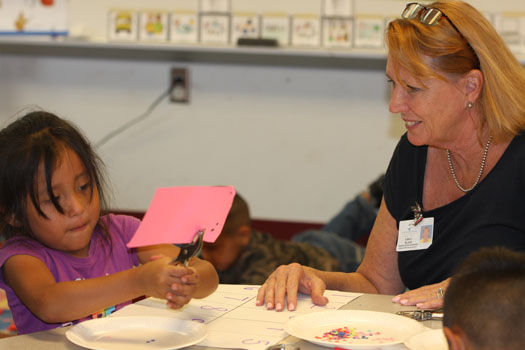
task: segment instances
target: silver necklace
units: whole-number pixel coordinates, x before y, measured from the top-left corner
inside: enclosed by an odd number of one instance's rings
[[[485,165],[486,160],[488,153],[489,147],[491,143],[492,139],[492,135],[491,135],[488,140],[485,146],[480,168],[479,173],[475,182],[470,188],[466,189],[462,187],[457,179],[455,171],[452,162],[450,152],[447,148],[446,151],[449,167],[454,181],[456,185],[461,191],[466,193],[472,190],[479,182],[481,178]]]

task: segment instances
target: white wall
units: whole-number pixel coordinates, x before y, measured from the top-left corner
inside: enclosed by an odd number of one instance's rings
[[[169,70],[173,66],[184,66],[190,69],[192,87],[190,105],[178,105],[163,101],[148,119],[107,143],[99,151],[109,168],[115,191],[114,207],[130,209],[147,209],[155,188],[163,186],[232,184],[249,200],[254,217],[315,221],[324,221],[338,210],[340,206],[384,170],[401,130],[387,111],[387,86],[383,71],[367,71],[198,64],[67,58],[45,58],[3,55],[0,59],[0,113],[3,122],[25,106],[35,104],[76,122],[92,141],[97,141],[108,132],[140,114],[167,87]]]
[[[347,201],[385,170],[393,150],[404,128],[398,117],[388,113],[388,88],[383,70],[368,70],[216,64],[106,59],[92,59],[2,54],[0,58],[0,124],[4,125],[25,106],[37,105],[77,123],[94,143],[110,131],[142,113],[167,87],[169,70],[175,66],[189,68],[191,76],[191,103],[187,105],[170,104],[165,99],[147,120],[118,136],[102,147],[99,152],[108,167],[114,190],[113,208],[146,210],[156,187],[167,186],[232,184],[250,201],[253,217],[321,222],[327,220]],[[131,1],[71,1],[72,8],[71,19],[86,32],[97,32],[79,19],[94,16],[98,7],[135,3]],[[389,0],[401,9],[401,2]]]

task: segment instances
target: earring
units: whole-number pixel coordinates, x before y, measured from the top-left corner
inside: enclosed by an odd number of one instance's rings
[[[467,104],[467,108],[469,108],[469,109],[473,107],[473,102],[469,101]]]

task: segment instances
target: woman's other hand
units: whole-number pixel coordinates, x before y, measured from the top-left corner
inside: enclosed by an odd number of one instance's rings
[[[418,308],[423,309],[434,309],[443,307],[444,297],[445,292],[450,282],[450,277],[442,282],[421,287],[395,296],[391,301],[405,305],[414,305]]]
[[[274,309],[277,311],[283,311],[285,303],[285,296],[289,312],[295,310],[297,303],[297,292],[310,295],[314,304],[322,306],[328,304],[328,299],[322,295],[326,288],[325,282],[315,274],[315,270],[311,268],[303,266],[297,263],[293,263],[288,265],[282,265],[273,272],[259,289],[256,301],[256,305],[260,306],[266,303],[267,309]]]

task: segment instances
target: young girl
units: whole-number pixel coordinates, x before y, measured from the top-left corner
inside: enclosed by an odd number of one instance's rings
[[[133,217],[112,215],[100,216],[101,205],[105,207],[101,162],[83,136],[74,126],[52,114],[44,112],[31,112],[0,131],[0,234],[8,239],[0,250],[0,287],[5,289],[19,334],[49,329],[107,315],[129,303],[133,299],[144,295],[167,299],[168,307],[180,308],[192,298],[202,298],[212,293],[218,285],[217,273],[210,263],[196,258],[191,259],[189,267],[170,265],[171,260],[179,254],[179,248],[172,245],[160,245],[128,250],[126,246],[141,222]]]

